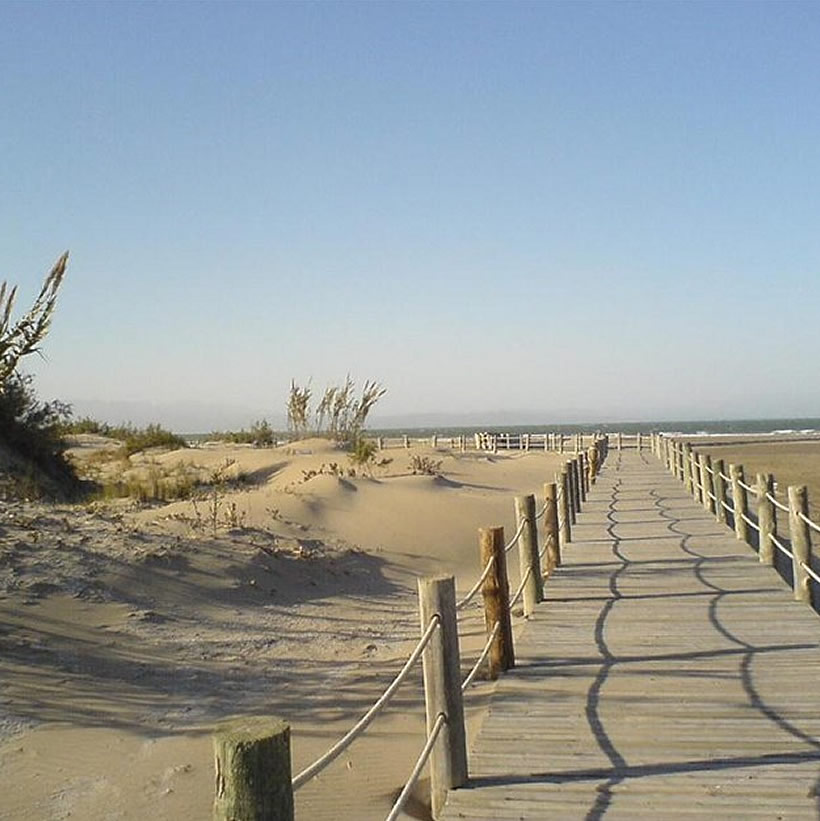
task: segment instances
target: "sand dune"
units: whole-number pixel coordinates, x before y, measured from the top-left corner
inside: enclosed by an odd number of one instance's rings
[[[379,457],[392,460],[366,475],[349,476],[349,459],[326,440],[310,440],[274,449],[212,446],[132,458],[128,470],[186,465],[204,477],[225,466],[226,479],[243,478],[194,505],[190,500],[140,507],[124,501],[77,508],[17,504],[4,507],[0,535],[0,738],[0,773],[15,788],[0,795],[0,819],[199,819],[209,817],[213,786],[210,733],[216,721],[233,714],[278,714],[292,721],[294,769],[307,764],[350,726],[395,674],[419,632],[414,578],[434,572],[454,573],[463,593],[478,576],[477,527],[513,524],[513,495],[541,491],[564,457],[542,453],[485,455],[418,448],[386,450]],[[297,817],[316,819],[383,819],[422,742],[423,714],[420,674],[400,692],[387,714],[331,768],[297,793]],[[483,620],[477,606],[466,614],[462,652],[467,657],[483,644]],[[409,461],[414,454],[442,462],[440,476],[412,475]],[[490,684],[478,684],[468,702],[471,723],[479,720]],[[407,817],[426,817],[423,789]],[[517,560],[512,560],[511,582],[517,581]],[[209,517],[217,505],[216,529]]]

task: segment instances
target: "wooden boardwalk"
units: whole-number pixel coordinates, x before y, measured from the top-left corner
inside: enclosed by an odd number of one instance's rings
[[[820,817],[820,620],[808,606],[793,601],[791,591],[773,569],[760,565],[756,553],[694,502],[650,453],[612,451],[576,525],[563,567],[546,583],[546,600],[516,638],[517,667],[499,680],[488,714],[470,752],[470,784],[450,793],[442,819],[539,819],[726,818],[811,819]]]

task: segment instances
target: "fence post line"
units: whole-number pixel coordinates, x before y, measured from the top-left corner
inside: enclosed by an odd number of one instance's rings
[[[213,737],[216,777],[216,785],[213,813],[213,821],[264,821],[271,818],[280,821],[293,821],[294,817],[290,747],[290,726],[282,719],[249,717],[226,722],[215,729]]]
[[[726,501],[726,484],[721,475],[724,471],[724,461],[721,459],[716,459],[713,463],[714,476],[713,477],[714,493],[716,497],[715,506],[715,514],[718,522],[723,523],[727,523],[726,508],[723,506]]]
[[[758,553],[760,562],[770,566],[774,564],[774,547],[769,536],[776,535],[776,510],[774,506],[767,498],[767,493],[773,494],[774,488],[774,480],[772,474],[757,474],[756,479],[757,511],[758,515],[759,537]]]
[[[482,594],[485,611],[485,624],[487,635],[491,633],[497,621],[499,624],[499,631],[491,647],[489,655],[489,677],[495,679],[499,673],[514,667],[514,654],[509,602],[509,587],[506,564],[506,556],[503,527],[479,528],[479,539],[482,571],[493,557],[495,562],[482,587]]]
[[[418,579],[419,606],[422,633],[426,630],[432,618],[438,614],[440,628],[434,632],[422,655],[427,731],[431,732],[440,714],[444,714],[446,720],[437,742],[432,750],[429,763],[432,816],[436,819],[444,805],[449,790],[464,785],[468,779],[467,759],[456,611],[455,584],[452,575]]]
[[[537,536],[537,526],[535,516],[536,504],[534,495],[515,496],[516,529],[524,521],[523,527],[518,542],[519,563],[521,578],[529,571],[529,577],[523,588],[523,598],[524,614],[528,617],[534,612],[536,604],[543,600],[543,581],[540,570],[539,550]]]
[[[564,464],[559,472],[556,476],[557,482],[560,489],[560,528],[561,540],[560,544],[562,548],[571,542],[571,525],[569,509],[570,505],[569,490],[569,478],[566,464]]]
[[[788,486],[788,497],[790,537],[793,559],[793,584],[795,600],[811,605],[812,601],[811,580],[801,563],[811,566],[811,539],[809,527],[800,517],[801,512],[805,517],[809,516],[807,490],[805,486]]]
[[[557,486],[554,482],[544,484],[545,509],[544,516],[544,535],[546,550],[545,556],[546,560],[546,575],[550,574],[554,568],[561,565],[561,556],[557,499]],[[541,600],[544,600],[543,581],[542,582]]]
[[[743,467],[729,464],[729,474],[731,478],[734,513],[734,527],[737,539],[749,543],[748,525],[743,516],[748,516],[748,501],[746,489],[740,484],[744,481]]]

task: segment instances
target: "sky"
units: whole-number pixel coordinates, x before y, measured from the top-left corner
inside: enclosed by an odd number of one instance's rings
[[[18,310],[28,307],[54,260],[67,248],[71,258],[43,358],[26,360],[40,394],[122,419],[145,412],[176,428],[246,424],[258,415],[281,418],[291,379],[322,389],[345,378],[378,380],[388,389],[372,420],[443,414],[477,422],[501,414],[511,422],[820,416],[820,384],[816,371],[820,334],[820,4],[812,2],[382,2],[100,2],[0,2],[0,279],[20,286]]]

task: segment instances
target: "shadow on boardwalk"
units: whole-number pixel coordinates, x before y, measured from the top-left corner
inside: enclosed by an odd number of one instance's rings
[[[522,633],[517,648],[519,667],[500,682],[489,715],[472,751],[470,786],[452,793],[444,818],[620,818],[689,816],[819,818],[820,694],[814,680],[820,656],[817,615],[796,602],[773,570],[759,565],[756,554],[699,507],[650,458],[640,454],[613,455],[578,522],[564,567],[548,581],[547,599]]]

